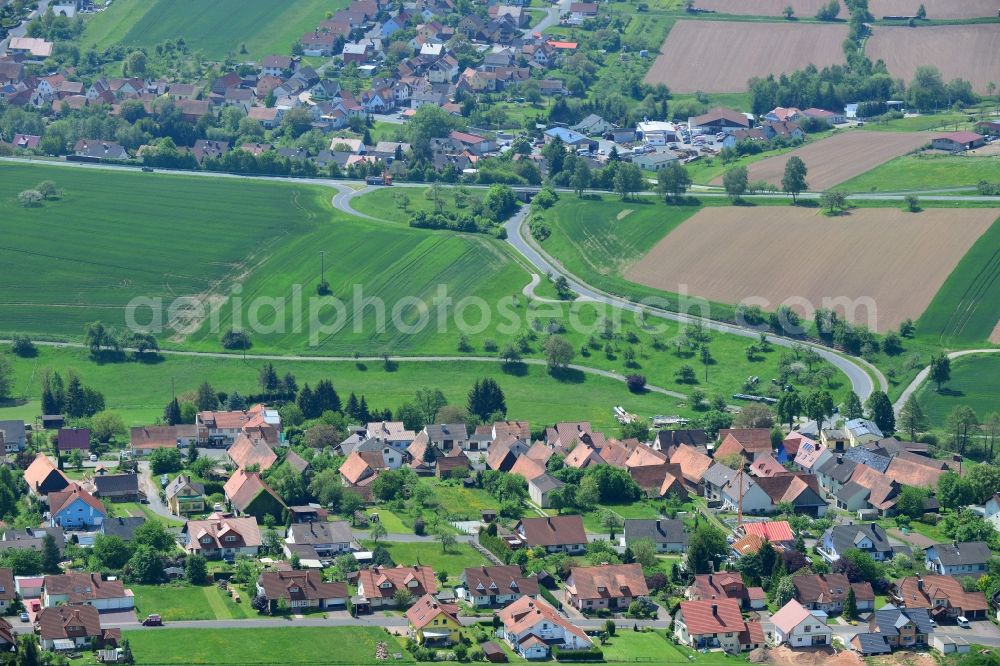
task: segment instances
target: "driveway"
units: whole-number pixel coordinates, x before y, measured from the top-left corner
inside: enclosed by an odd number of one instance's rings
[[[139,461],[139,480],[142,492],[145,493],[148,500],[148,506],[153,512],[162,517],[172,520],[177,520],[177,517],[172,514],[167,506],[160,498],[160,492],[161,488],[158,481],[153,479],[151,475],[150,463],[146,461]]]

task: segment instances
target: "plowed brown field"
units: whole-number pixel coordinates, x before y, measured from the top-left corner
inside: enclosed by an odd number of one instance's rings
[[[1000,9],[1000,0],[871,0],[869,7],[870,11],[876,18],[880,19],[886,16],[915,16],[920,5],[925,5],[927,19],[953,19],[987,17],[995,17]]]
[[[761,180],[780,186],[786,163],[791,156],[799,156],[804,162],[808,170],[807,179],[810,190],[818,191],[825,190],[930,142],[932,134],[915,132],[872,132],[856,130],[842,132],[821,140],[809,143],[789,152],[752,163],[748,166],[750,182]],[[721,185],[723,180],[719,176],[710,184]]]
[[[927,65],[937,66],[945,83],[957,77],[971,82],[976,92],[984,94],[990,80],[1000,85],[1000,24],[979,24],[981,25],[932,26],[916,28],[876,26],[866,44],[866,53],[873,62],[882,58],[891,76],[903,78],[907,84],[911,82],[917,67]]]
[[[645,77],[647,83],[664,83],[673,91],[684,93],[700,91],[707,92],[736,92],[746,90],[749,77],[789,73],[811,63],[819,68],[845,62],[841,44],[847,36],[847,24],[812,24],[679,20],[670,31],[661,49],[661,53]]]
[[[698,9],[712,10],[719,13],[738,15],[768,16],[781,17],[786,6],[792,6],[796,18],[813,18],[818,10],[828,4],[828,0],[696,0],[695,5]],[[840,17],[846,17],[848,12],[842,1]]]
[[[684,293],[718,302],[758,304],[770,311],[785,303],[808,317],[819,307],[831,307],[852,321],[883,332],[895,328],[906,318],[918,319],[945,280],[978,237],[997,219],[1000,209],[928,209],[916,214],[892,208],[857,209],[841,217],[827,218],[818,209],[787,207],[707,207],[670,233],[624,275],[629,280],[666,291]]]

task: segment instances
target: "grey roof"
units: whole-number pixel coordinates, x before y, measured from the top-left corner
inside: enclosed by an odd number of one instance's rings
[[[468,437],[467,426],[463,423],[457,424],[430,424],[425,427],[428,436],[431,440],[454,439],[466,440]]]
[[[871,492],[867,488],[855,482],[847,482],[839,491],[835,493],[835,496],[846,503],[850,499],[855,497],[862,492]]]
[[[93,480],[98,494],[130,492],[138,493],[139,487],[137,474],[113,474],[99,475],[95,476]]]
[[[142,515],[137,517],[129,517],[109,518],[104,520],[102,524],[102,532],[108,536],[116,536],[121,538],[126,541],[130,541],[136,529],[146,522],[146,518]]]
[[[200,483],[191,482],[189,477],[182,475],[178,475],[174,480],[169,483],[165,490],[166,497],[171,498],[175,496],[184,486],[188,485],[200,493],[204,495],[204,485]]]
[[[876,524],[871,524],[843,525],[832,527],[829,531],[835,551],[840,555],[852,548],[856,548],[856,544],[865,537],[871,540],[875,551],[887,553],[893,551],[883,528]]]
[[[547,474],[543,474],[528,482],[532,485],[539,489],[540,492],[548,492],[565,485],[563,482]]]
[[[376,452],[381,453],[385,448],[389,448],[389,443],[379,438],[368,438],[355,446],[353,450],[355,452]]]
[[[862,654],[887,654],[892,652],[885,636],[880,633],[865,633],[856,634],[860,645],[860,650]]]
[[[864,464],[876,470],[881,473],[885,472],[891,460],[890,456],[882,455],[876,451],[861,447],[852,447],[843,454],[845,460],[850,460],[860,464]]]
[[[0,431],[2,431],[6,442],[11,442],[19,440],[26,437],[25,424],[23,420],[0,420]]]
[[[736,471],[720,463],[714,463],[703,475],[703,481],[710,484],[721,487],[725,486],[729,481],[736,477]]]
[[[289,527],[289,536],[294,538],[294,542],[299,545],[306,545],[336,543],[351,543],[353,539],[351,527],[347,521],[335,521],[333,522],[321,522],[299,523],[294,524]]]
[[[822,465],[816,472],[830,477],[841,483],[847,483],[858,463],[851,460],[844,460],[838,456],[833,456]]]
[[[625,519],[623,533],[626,543],[634,539],[649,538],[655,543],[676,543],[687,544],[688,536],[684,531],[684,526],[682,520],[656,519]]]
[[[986,542],[977,541],[973,542],[937,544],[933,547],[942,565],[949,566],[986,563],[991,558],[991,552]]]
[[[874,612],[875,623],[881,634],[888,636],[894,636],[899,634],[898,629],[906,624],[908,618],[916,626],[918,633],[929,634],[933,632],[933,626],[926,608],[915,608],[899,609],[890,604]]]

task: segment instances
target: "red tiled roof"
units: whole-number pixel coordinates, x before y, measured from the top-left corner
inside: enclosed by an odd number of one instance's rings
[[[715,600],[691,601],[680,602],[680,611],[689,634],[694,636],[719,633],[740,632],[748,630],[742,618],[739,601],[732,599],[717,599]]]
[[[788,521],[768,521],[764,522],[743,523],[743,527],[745,534],[756,534],[774,543],[794,540],[792,529]]]

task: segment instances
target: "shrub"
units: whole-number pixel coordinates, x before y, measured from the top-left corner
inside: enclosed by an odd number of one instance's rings
[[[242,330],[230,328],[220,337],[220,341],[224,349],[248,349],[252,344],[248,333]]]
[[[565,649],[558,646],[553,646],[552,653],[556,661],[603,661],[604,659],[602,650],[596,646],[585,649]]]
[[[40,207],[44,198],[42,194],[36,190],[30,189],[29,190],[25,190],[19,193],[17,199],[19,204],[26,208],[31,207]]]
[[[32,341],[26,335],[20,334],[15,334],[12,339],[11,349],[14,354],[21,357],[34,357],[37,353],[37,349]]]
[[[634,393],[640,392],[645,389],[646,381],[645,376],[637,374],[631,374],[626,377],[626,383],[629,390]]]

